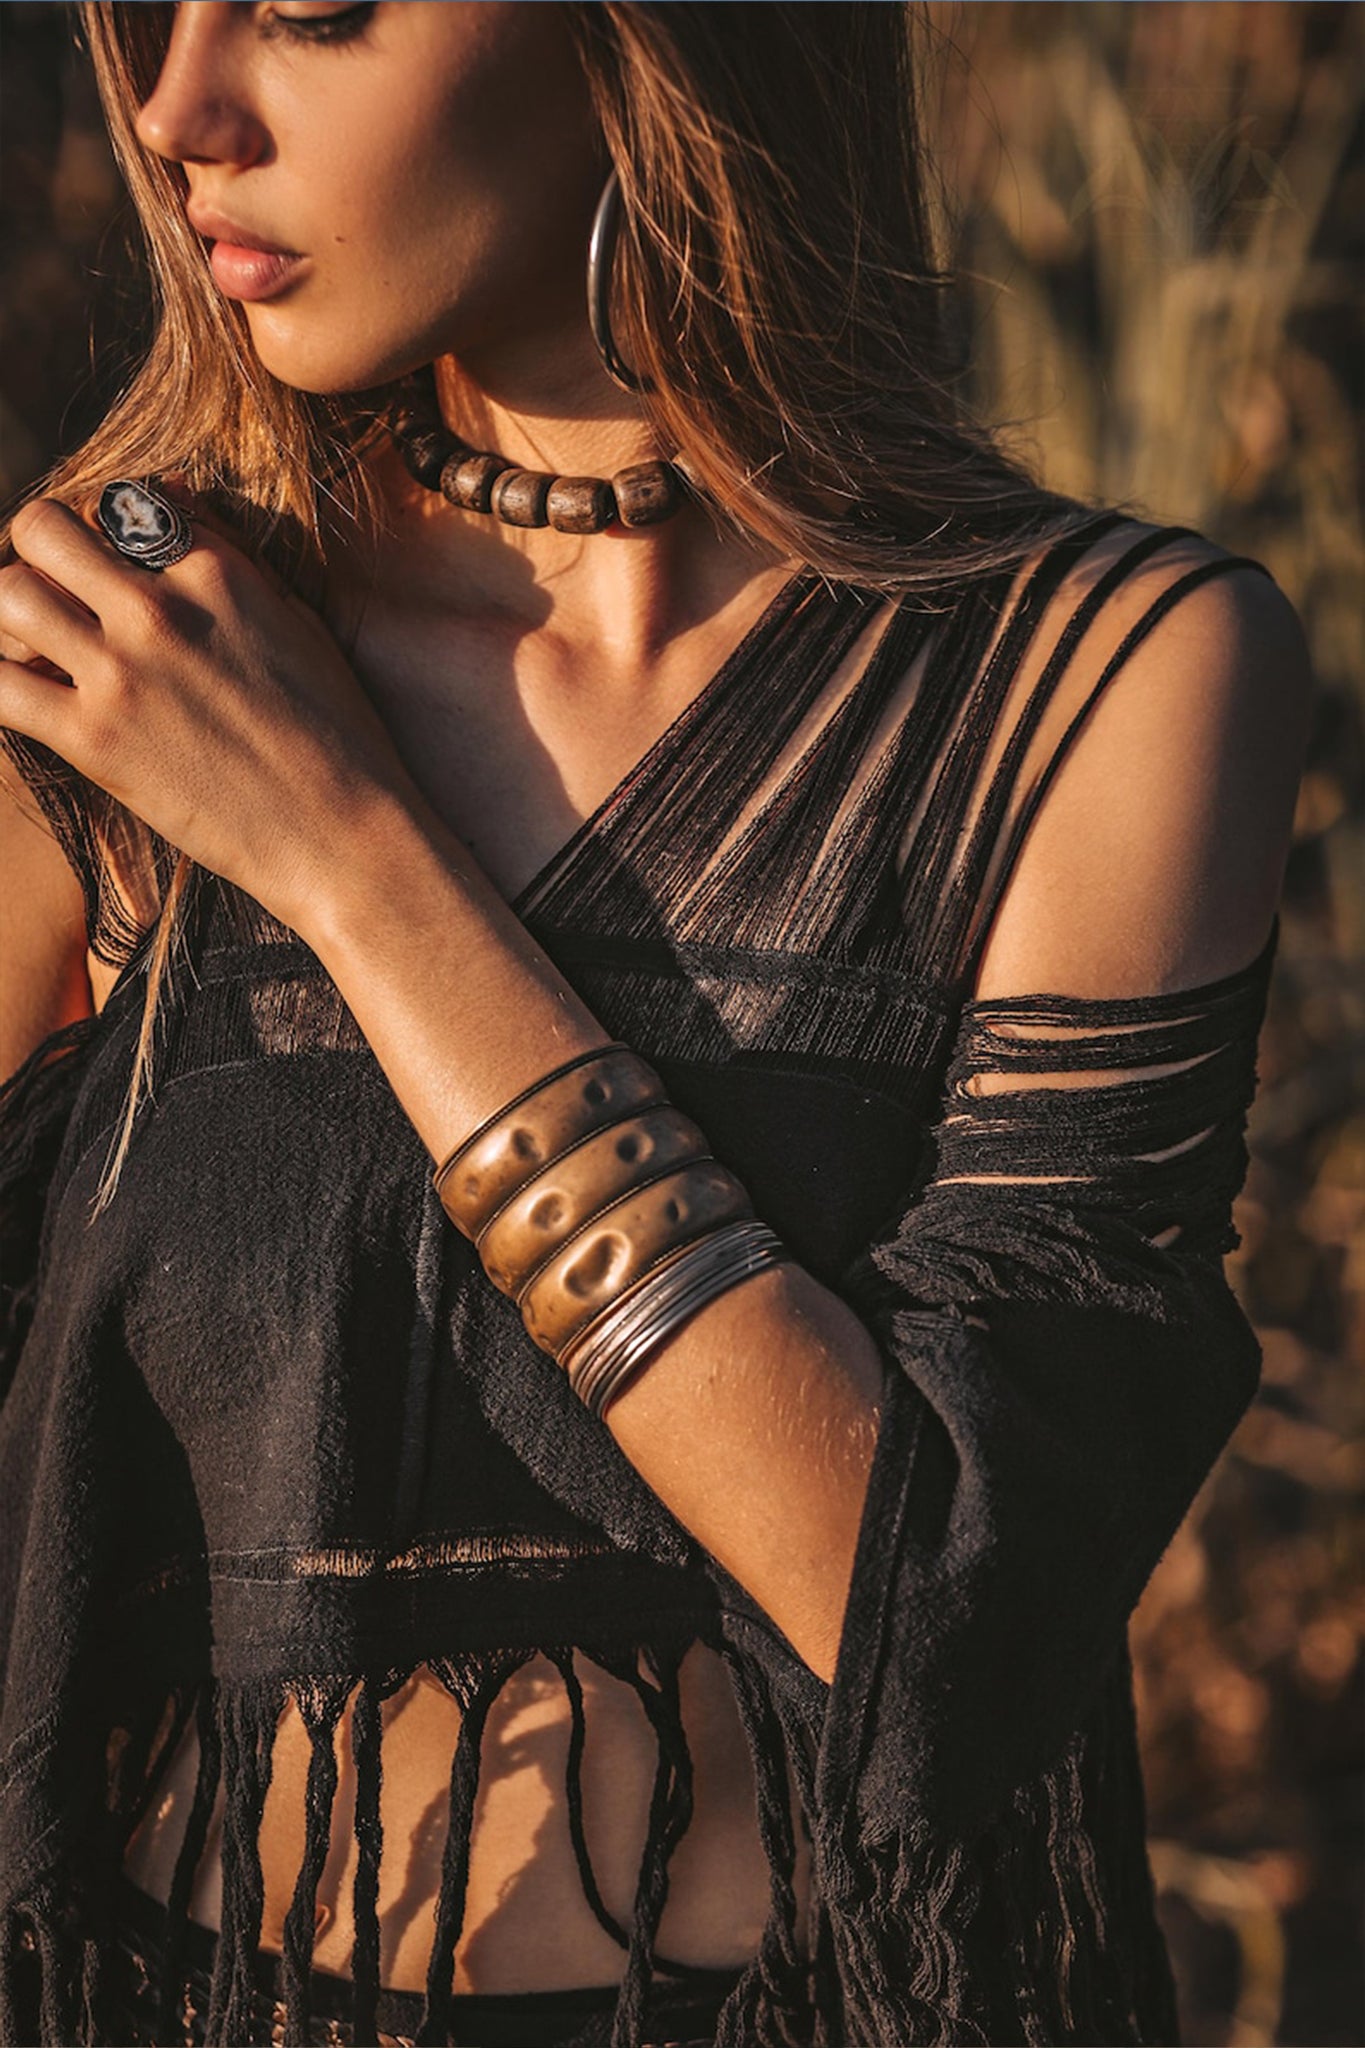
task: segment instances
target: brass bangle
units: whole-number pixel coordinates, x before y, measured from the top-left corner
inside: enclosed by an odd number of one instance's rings
[[[661,1347],[703,1307],[753,1274],[790,1261],[791,1255],[770,1227],[753,1218],[716,1229],[653,1268],[628,1292],[589,1324],[559,1358],[577,1398],[599,1419]]]
[[[557,1358],[596,1316],[670,1253],[715,1228],[752,1214],[748,1195],[736,1178],[714,1158],[694,1160],[676,1171],[631,1192],[600,1213],[539,1271],[518,1297],[518,1306],[533,1341]]]
[[[582,1139],[531,1178],[493,1214],[475,1242],[487,1276],[506,1293],[520,1295],[536,1272],[594,1217],[633,1190],[690,1161],[709,1156],[708,1140],[696,1125],[673,1105],[662,1103],[620,1120]]]
[[[433,1177],[439,1198],[453,1224],[474,1241],[497,1211],[546,1165],[592,1132],[663,1099],[663,1086],[657,1074],[629,1048],[616,1044],[582,1055],[551,1072],[486,1121],[443,1162]]]

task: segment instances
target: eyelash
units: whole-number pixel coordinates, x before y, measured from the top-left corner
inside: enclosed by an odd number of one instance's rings
[[[374,0],[368,0],[368,4],[355,5],[336,15],[307,18],[298,18],[275,15],[268,17],[261,32],[268,37],[280,35],[306,43],[329,43],[335,45],[352,41],[363,33],[375,10]]]

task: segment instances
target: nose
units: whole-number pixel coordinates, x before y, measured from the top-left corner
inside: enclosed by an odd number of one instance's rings
[[[268,132],[251,103],[248,78],[242,59],[241,21],[232,0],[196,0],[196,5],[176,5],[170,39],[155,87],[138,114],[135,131],[143,145],[168,160],[183,163],[225,163],[241,168],[260,160],[268,148]],[[249,18],[253,9],[239,10]]]

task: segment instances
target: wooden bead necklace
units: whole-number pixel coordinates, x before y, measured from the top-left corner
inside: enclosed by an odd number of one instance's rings
[[[438,491],[457,508],[496,517],[506,524],[526,528],[550,527],[571,534],[598,533],[618,521],[629,529],[658,524],[680,510],[686,495],[686,479],[678,463],[661,459],[628,466],[608,479],[579,476],[557,476],[524,468],[495,453],[478,450],[449,431],[434,404],[408,398],[390,416],[389,427],[409,474],[427,489]]]

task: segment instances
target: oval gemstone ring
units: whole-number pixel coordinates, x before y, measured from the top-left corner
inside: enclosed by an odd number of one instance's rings
[[[147,483],[120,478],[103,486],[95,515],[100,529],[121,556],[158,572],[185,558],[195,544],[189,519],[179,507]]]

